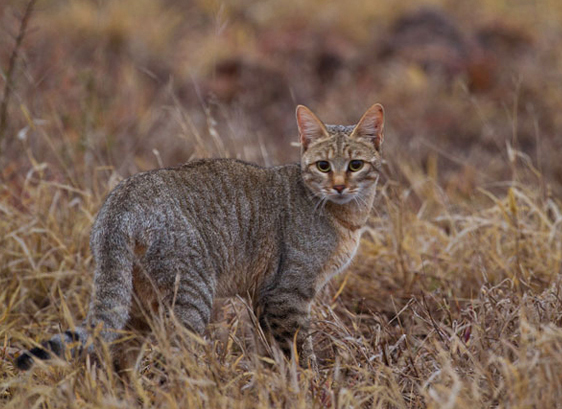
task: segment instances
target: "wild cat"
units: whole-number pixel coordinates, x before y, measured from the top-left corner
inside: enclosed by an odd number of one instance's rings
[[[366,223],[373,205],[381,164],[381,145],[383,141],[384,112],[381,104],[374,104],[355,126],[326,125],[305,106],[297,106],[296,115],[301,145],[301,163],[268,168],[230,159],[197,160],[176,168],[159,169],[137,174],[123,181],[108,195],[93,225],[90,246],[96,264],[93,295],[87,317],[81,326],[57,336],[18,357],[17,366],[23,369],[30,368],[34,357],[47,360],[52,353],[61,355],[69,343],[85,345],[93,327],[102,326],[102,339],[110,344],[119,337],[118,331],[143,326],[143,313],[155,314],[162,305],[187,328],[201,334],[210,320],[214,298],[239,295],[248,298],[263,330],[270,340],[275,340],[286,354],[290,354],[294,341],[301,364],[307,365],[314,357],[310,335],[309,310],[314,297],[326,282],[349,265],[359,245],[362,228]]]

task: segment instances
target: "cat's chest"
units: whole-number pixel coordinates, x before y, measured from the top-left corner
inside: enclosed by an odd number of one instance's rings
[[[317,290],[323,287],[331,278],[345,270],[351,263],[356,253],[359,246],[362,230],[360,229],[355,231],[348,231],[340,232],[337,244],[333,252],[325,264],[322,272],[318,278],[317,283]]]

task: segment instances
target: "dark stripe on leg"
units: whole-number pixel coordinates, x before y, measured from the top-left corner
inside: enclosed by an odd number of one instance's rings
[[[197,284],[189,281],[187,281],[180,287],[180,291],[184,292],[188,292],[195,299],[201,299],[210,310],[212,307],[212,294],[207,286],[207,290],[210,293],[205,293]],[[202,284],[206,285],[205,283]]]
[[[190,301],[186,300],[180,302],[176,302],[174,309],[175,314],[177,319],[181,321],[183,325],[189,328],[194,332],[199,333],[203,332],[209,320],[210,316],[210,309],[206,312],[198,305]],[[189,315],[187,317],[185,312],[191,312],[193,311],[199,316],[199,320],[202,325],[200,330],[194,326],[199,324],[195,322],[191,322]]]

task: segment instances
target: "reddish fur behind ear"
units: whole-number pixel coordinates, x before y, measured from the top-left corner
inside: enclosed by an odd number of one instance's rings
[[[384,139],[384,109],[381,104],[378,103],[371,106],[362,117],[351,134],[351,137],[359,138],[370,139],[375,146],[376,149],[380,151],[381,146]]]
[[[309,144],[315,140],[327,135],[327,132],[325,126],[319,118],[309,109],[302,105],[296,107],[296,116],[300,137],[301,144],[304,150],[308,149]]]

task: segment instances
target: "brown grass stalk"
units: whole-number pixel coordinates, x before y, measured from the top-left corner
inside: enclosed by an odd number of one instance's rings
[[[15,40],[15,44],[10,57],[7,70],[4,79],[5,81],[2,100],[0,103],[0,158],[2,154],[2,145],[7,126],[7,115],[8,107],[14,83],[14,74],[18,58],[19,50],[26,34],[29,21],[30,21],[33,9],[37,0],[29,0],[21,19],[18,34]]]

